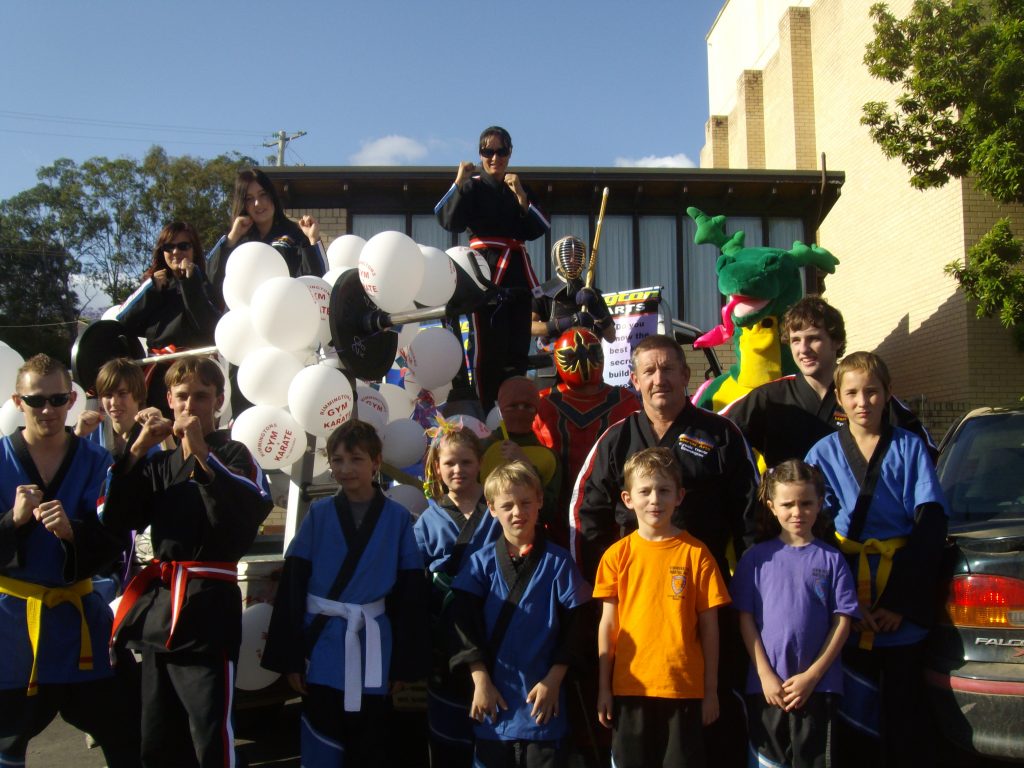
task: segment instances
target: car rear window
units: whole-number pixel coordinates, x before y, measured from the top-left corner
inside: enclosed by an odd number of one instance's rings
[[[1020,517],[1024,511],[1024,413],[1008,412],[987,415],[966,419],[948,442],[944,445],[936,468],[942,486],[950,506],[951,521],[975,521],[1001,518]]]

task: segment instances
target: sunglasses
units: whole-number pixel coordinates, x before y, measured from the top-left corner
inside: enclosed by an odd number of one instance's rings
[[[167,243],[162,246],[162,250],[165,254],[169,254],[176,250],[183,252],[192,251],[192,243],[189,241],[182,241],[175,243]]]
[[[511,154],[511,149],[507,147],[501,147],[496,149],[488,148],[480,148],[479,152],[481,157],[488,158],[488,159],[492,158],[496,155],[500,157],[507,157]]]
[[[69,392],[65,393],[59,393],[51,395],[19,395],[20,401],[34,409],[38,409],[43,407],[48,403],[53,407],[60,407],[68,403],[72,393]]]

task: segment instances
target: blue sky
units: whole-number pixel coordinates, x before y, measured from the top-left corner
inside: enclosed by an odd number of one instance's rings
[[[2,93],[0,108],[0,199],[34,185],[36,169],[61,157],[141,156],[151,144],[161,144],[170,154],[208,157],[234,149],[262,160],[273,151],[259,146],[279,130],[309,132],[290,146],[285,162],[312,165],[386,164],[455,166],[461,159],[476,159],[476,139],[482,127],[494,123],[508,127],[515,144],[514,165],[612,166],[618,164],[697,165],[708,111],[705,36],[724,0],[557,0],[496,3],[465,0],[337,0],[333,2],[204,2],[9,0],[0,5]]]

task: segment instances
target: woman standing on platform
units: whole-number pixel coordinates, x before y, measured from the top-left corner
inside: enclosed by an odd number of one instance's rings
[[[511,136],[503,127],[491,126],[484,130],[479,141],[480,167],[469,161],[460,162],[454,184],[435,207],[435,214],[443,229],[458,233],[469,230],[471,247],[485,258],[490,269],[492,282],[498,287],[497,301],[480,307],[471,316],[474,336],[473,371],[476,388],[485,412],[493,406],[499,386],[506,377],[525,374],[530,343],[532,294],[539,289],[539,282],[530,262],[524,242],[544,236],[551,225],[536,206],[517,174],[507,172],[512,146]]]
[[[243,243],[257,241],[272,245],[283,256],[292,277],[307,275],[321,276],[326,272],[327,258],[320,238],[319,225],[315,218],[309,215],[302,216],[297,223],[286,217],[272,182],[263,172],[255,168],[240,170],[236,178],[232,210],[232,225],[230,231],[217,242],[207,257],[212,281],[218,295],[222,297],[222,289],[227,262],[233,249]]]

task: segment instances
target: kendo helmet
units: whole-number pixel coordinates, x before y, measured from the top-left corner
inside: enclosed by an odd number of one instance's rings
[[[587,251],[586,246],[579,238],[570,235],[560,239],[552,245],[551,256],[552,263],[555,273],[562,279],[568,281],[578,280],[587,266]]]
[[[602,379],[604,360],[603,349],[600,340],[590,329],[575,327],[564,332],[556,341],[554,347],[554,359],[558,374],[568,387],[575,388],[598,382]]]

